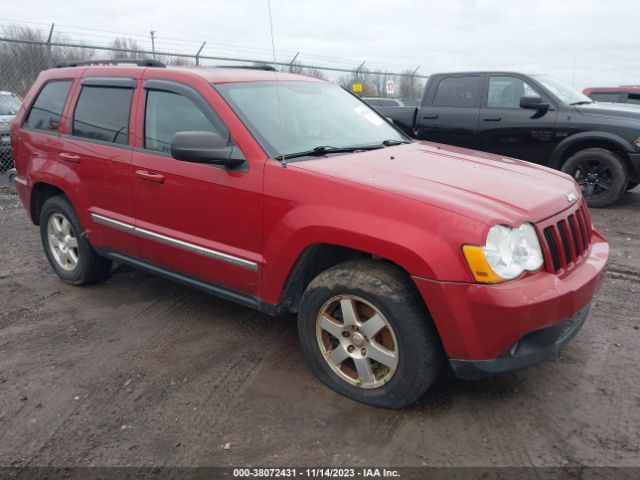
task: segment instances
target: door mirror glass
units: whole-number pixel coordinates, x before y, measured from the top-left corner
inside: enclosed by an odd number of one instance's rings
[[[234,168],[238,167],[244,163],[245,159],[239,151],[228,139],[214,132],[194,131],[178,132],[174,135],[170,145],[170,149],[171,155],[174,159],[189,162],[222,165],[230,168]]]
[[[540,111],[545,111],[550,108],[550,104],[543,101],[541,97],[535,96],[523,96],[520,100],[520,107],[526,109],[530,109]]]

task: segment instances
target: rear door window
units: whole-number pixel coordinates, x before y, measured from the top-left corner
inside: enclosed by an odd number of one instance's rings
[[[62,81],[53,81],[46,84],[39,94],[32,106],[24,124],[27,128],[41,130],[58,132],[61,117],[72,83],[71,79]]]
[[[439,82],[433,102],[434,106],[469,107],[475,107],[479,106],[479,100],[481,89],[481,76],[458,76],[444,78]]]
[[[94,86],[83,86],[74,113],[72,134],[75,136],[117,144],[128,145],[129,121],[132,97],[134,90],[129,88]]]

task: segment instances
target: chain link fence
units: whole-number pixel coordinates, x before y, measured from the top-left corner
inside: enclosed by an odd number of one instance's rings
[[[116,38],[107,45],[72,42],[66,38],[53,35],[53,26],[48,33],[22,27],[0,27],[0,175],[6,184],[8,171],[14,166],[10,146],[10,125],[22,99],[41,71],[61,64],[82,61],[118,60],[155,59],[172,66],[216,67],[223,66],[271,66],[279,71],[296,73],[332,81],[362,97],[391,97],[404,100],[409,106],[418,98],[427,76],[417,74],[417,68],[398,72],[367,68],[364,61],[355,68],[344,67],[344,61],[337,60],[321,65],[300,60],[298,53],[288,62],[267,60],[259,58],[241,58],[230,56],[203,54],[204,42],[197,52],[186,53],[166,51],[147,50],[139,47],[136,41],[129,38]]]

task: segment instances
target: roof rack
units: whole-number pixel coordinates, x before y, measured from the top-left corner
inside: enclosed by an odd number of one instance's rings
[[[235,65],[215,65],[212,67],[219,68],[242,69],[257,70],[270,71],[275,72],[276,70],[273,66],[267,65],[257,65],[253,66],[243,65],[239,66]]]
[[[142,67],[155,67],[162,68],[167,66],[163,63],[153,59],[143,59],[139,60],[133,59],[107,59],[103,60],[78,61],[70,62],[57,63],[56,68],[60,68],[84,66],[95,66],[108,65],[133,64]]]

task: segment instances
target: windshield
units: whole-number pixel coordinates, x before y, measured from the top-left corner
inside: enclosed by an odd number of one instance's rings
[[[533,75],[534,77],[564,103],[568,104],[583,103],[593,103],[591,99],[563,82],[549,75]]]
[[[15,115],[18,111],[21,104],[19,100],[15,96],[8,94],[0,94],[0,115]]]
[[[392,127],[377,113],[366,105],[336,85],[320,82],[257,82],[253,83],[232,83],[215,86],[267,152],[274,157],[285,156],[312,150],[319,146],[329,146],[337,148],[381,145],[385,141],[395,141],[404,142],[408,139]]]

